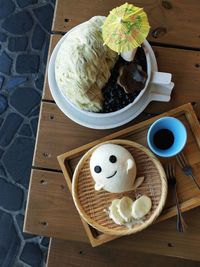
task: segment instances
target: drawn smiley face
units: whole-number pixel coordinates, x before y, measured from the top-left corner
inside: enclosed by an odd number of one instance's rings
[[[103,173],[102,172],[104,169],[104,171],[106,170],[105,166],[103,166],[102,165],[102,163],[100,167],[99,165],[96,165],[94,168],[94,172],[97,174]],[[108,162],[115,163],[117,162],[117,157],[114,155],[110,155],[108,160],[110,161]],[[115,170],[114,173],[108,176],[105,176],[105,178],[109,179],[113,177],[117,174],[117,170]],[[107,175],[105,172],[104,175]],[[102,169],[102,168],[103,167],[103,170]]]
[[[90,170],[93,178],[95,182],[95,189],[97,190],[104,189],[110,192],[120,192],[127,191],[133,183],[136,175],[136,167],[135,162],[131,154],[128,150],[123,147],[119,145],[106,143],[107,144],[100,145],[93,153],[90,160]]]

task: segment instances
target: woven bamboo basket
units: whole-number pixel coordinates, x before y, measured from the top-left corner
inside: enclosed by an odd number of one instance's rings
[[[102,232],[111,235],[129,235],[141,231],[151,224],[160,214],[165,204],[167,193],[167,184],[165,172],[161,164],[155,156],[145,147],[137,143],[126,140],[115,139],[101,143],[94,147],[84,154],[75,169],[72,181],[72,194],[75,205],[79,213],[84,220],[93,227]],[[144,176],[145,178],[144,182],[137,189],[122,193],[111,193],[104,190],[96,191],[94,188],[94,181],[90,173],[89,162],[93,151],[99,146],[106,143],[112,143],[120,145],[129,150],[135,160],[137,168],[137,177]],[[146,195],[150,197],[152,201],[152,207],[150,211],[143,221],[142,223],[134,224],[131,228],[127,228],[127,226],[115,224],[105,211],[111,204],[112,200],[126,196],[127,196],[134,200],[139,195]]]

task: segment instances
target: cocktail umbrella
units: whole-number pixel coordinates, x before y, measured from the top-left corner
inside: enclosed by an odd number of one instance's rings
[[[131,4],[126,3],[122,5],[111,10],[110,13],[105,20],[102,29],[102,34],[104,42],[108,47],[120,54],[120,53],[132,51],[136,48],[141,45],[147,36],[150,28],[147,16],[143,9],[135,6]]]

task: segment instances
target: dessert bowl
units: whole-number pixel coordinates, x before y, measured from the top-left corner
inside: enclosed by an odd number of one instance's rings
[[[83,110],[78,107],[74,104],[69,99],[58,86],[55,77],[55,65],[56,57],[62,43],[67,39],[69,33],[81,25],[78,25],[63,36],[54,49],[49,62],[48,71],[48,78],[50,90],[54,99],[57,104],[66,115],[76,122],[80,124],[90,128],[101,129],[105,129],[117,127],[126,123],[141,113],[150,101],[156,100],[160,101],[158,95],[160,95],[161,101],[169,101],[171,91],[174,85],[171,81],[171,73],[166,73],[158,72],[156,60],[152,48],[146,39],[142,45],[146,57],[147,71],[147,79],[144,88],[140,92],[133,102],[122,108],[116,111],[107,113],[100,113]],[[158,88],[160,85],[162,93],[167,97],[162,97],[162,95],[159,91],[156,97],[154,91],[154,97],[151,97],[151,92],[147,89],[152,86]],[[89,121],[88,125],[85,121]],[[105,125],[101,122],[105,121]],[[100,123],[98,126],[98,120]]]

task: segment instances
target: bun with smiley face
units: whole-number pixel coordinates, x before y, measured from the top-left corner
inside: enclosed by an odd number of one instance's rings
[[[109,143],[99,145],[96,149],[92,154],[90,161],[90,168],[91,174],[95,182],[95,190],[99,190],[103,189],[109,192],[114,193],[120,193],[132,190],[138,187],[143,181],[145,177],[140,177],[136,179],[136,172],[137,174],[136,164],[134,159],[130,152],[122,146]]]

